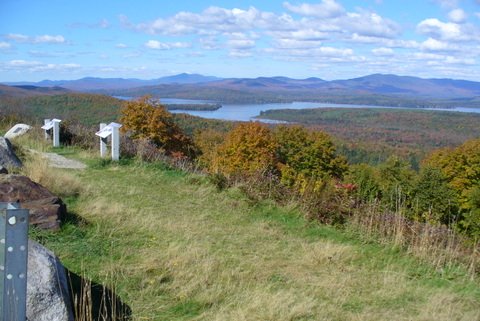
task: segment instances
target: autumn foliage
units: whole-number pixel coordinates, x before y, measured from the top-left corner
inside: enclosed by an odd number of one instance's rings
[[[173,155],[179,157],[187,156],[191,157],[194,153],[194,148],[191,139],[183,133],[179,126],[175,123],[171,114],[157,101],[148,96],[145,96],[133,101],[127,101],[123,106],[121,110],[121,117],[120,122],[124,125],[121,129],[123,133],[128,133],[133,140],[137,139],[148,140],[168,155]]]
[[[224,142],[218,146],[215,157],[213,157],[210,167],[211,172],[217,173],[221,173],[227,176],[246,175],[252,174],[258,172],[270,172],[276,169],[277,158],[276,153],[277,144],[270,130],[266,125],[256,122],[249,122],[240,124],[227,134]]]

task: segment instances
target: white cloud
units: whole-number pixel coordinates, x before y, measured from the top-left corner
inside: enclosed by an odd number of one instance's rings
[[[463,33],[460,25],[455,23],[449,22],[445,23],[435,18],[429,18],[419,23],[417,27],[417,31],[422,34],[429,35],[439,39],[448,40],[458,41],[463,40],[469,40],[467,36]]]
[[[458,0],[433,0],[444,8],[454,8],[458,6]]]
[[[7,33],[6,38],[17,42],[27,42],[29,41],[29,37],[25,35],[21,34],[8,34]]]
[[[11,44],[6,42],[0,42],[0,50],[7,49],[11,48]]]
[[[151,49],[164,50],[178,49],[191,47],[189,43],[182,42],[178,42],[166,43],[155,40],[149,40],[143,45],[146,47]]]
[[[254,47],[255,47],[255,41],[250,39],[231,39],[227,41],[227,45],[231,48],[244,50],[246,49],[250,49]]]
[[[400,31],[399,25],[393,21],[382,17],[376,13],[366,12],[361,12],[359,13],[348,13],[345,18],[338,22],[338,25],[351,32],[356,33],[362,36],[385,38],[393,38],[399,35]]]
[[[57,64],[45,63],[37,61],[16,60],[12,60],[5,63],[0,64],[0,70],[16,71],[33,72],[51,71],[66,72],[76,70],[82,67],[78,64],[73,63],[61,64]]]
[[[119,43],[114,46],[117,48],[124,49],[129,47],[125,44],[123,43]]]
[[[53,36],[51,35],[43,35],[41,36],[36,36],[33,41],[33,42],[38,43],[48,43],[55,44],[64,43],[65,41],[64,37],[60,35]]]
[[[288,2],[284,2],[283,6],[288,10],[294,13],[305,16],[310,16],[320,18],[332,18],[337,17],[345,13],[345,9],[338,3],[334,0],[322,0],[321,3],[315,4],[310,4],[304,3],[297,6],[293,5]]]
[[[432,38],[428,38],[427,40],[422,43],[420,47],[422,50],[431,51],[446,51],[453,50],[457,49],[457,47],[452,45],[447,42],[437,40]]]
[[[448,15],[450,21],[456,23],[463,23],[466,21],[467,17],[467,15],[463,9],[457,8],[458,9],[451,10]]]
[[[5,38],[21,43],[37,43],[35,44],[41,43],[58,44],[65,43],[65,39],[63,36],[59,35],[42,35],[33,37],[21,34],[8,34]]]
[[[229,56],[233,58],[245,58],[253,56],[251,55],[253,54],[249,51],[245,50],[234,50],[236,49],[229,51]]]
[[[372,50],[372,53],[376,56],[390,56],[394,55],[394,50],[390,48],[380,47],[382,48],[376,48]]]

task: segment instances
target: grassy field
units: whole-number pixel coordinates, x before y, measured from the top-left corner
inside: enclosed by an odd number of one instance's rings
[[[32,175],[38,168],[46,185],[53,183],[68,205],[72,217],[58,233],[32,231],[32,235],[56,253],[69,269],[96,281],[115,287],[119,295],[133,310],[135,320],[263,320],[480,320],[480,284],[459,268],[436,270],[416,260],[398,249],[361,241],[353,235],[327,226],[306,222],[294,206],[278,207],[268,202],[252,203],[236,188],[220,192],[202,176],[169,169],[159,164],[153,165],[125,162],[119,165],[92,159],[68,150],[58,150],[64,154],[84,158],[90,167],[83,171],[69,171],[44,168],[38,164],[29,167]],[[54,182],[45,177],[60,174]]]

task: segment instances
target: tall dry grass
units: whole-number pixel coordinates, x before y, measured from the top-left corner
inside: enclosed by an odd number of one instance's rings
[[[375,203],[370,203],[356,209],[348,220],[347,226],[358,234],[364,239],[375,240],[385,244],[391,244],[405,249],[410,253],[419,258],[431,264],[438,269],[448,268],[459,264],[466,267],[471,277],[476,278],[480,272],[480,243],[476,243],[446,226],[433,225],[407,219],[403,213],[400,206],[396,212],[386,211],[382,207]]]
[[[80,194],[84,189],[83,185],[78,177],[65,170],[50,167],[47,160],[42,157],[40,153],[32,153],[30,152],[24,162],[23,166],[19,172],[45,187],[53,193],[61,197],[76,196]]]

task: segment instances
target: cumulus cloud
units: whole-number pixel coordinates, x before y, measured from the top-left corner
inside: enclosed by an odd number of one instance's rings
[[[454,46],[447,42],[437,40],[432,38],[428,38],[427,40],[422,43],[420,47],[422,50],[431,51],[450,51],[458,49],[456,48],[458,47]]]
[[[191,47],[189,43],[181,42],[174,42],[168,43],[162,42],[155,40],[149,40],[143,45],[146,47],[151,49],[164,50],[178,49]]]
[[[332,18],[337,17],[345,13],[345,9],[338,3],[334,0],[322,0],[321,3],[315,4],[310,4],[304,3],[297,6],[293,5],[288,2],[284,2],[283,6],[288,10],[294,13],[305,16],[311,16],[319,18]]]
[[[455,23],[449,22],[445,23],[435,18],[430,18],[424,20],[418,24],[417,29],[419,33],[431,36],[439,39],[448,40],[458,41],[463,40],[469,40],[467,36],[463,33],[460,25]]]

